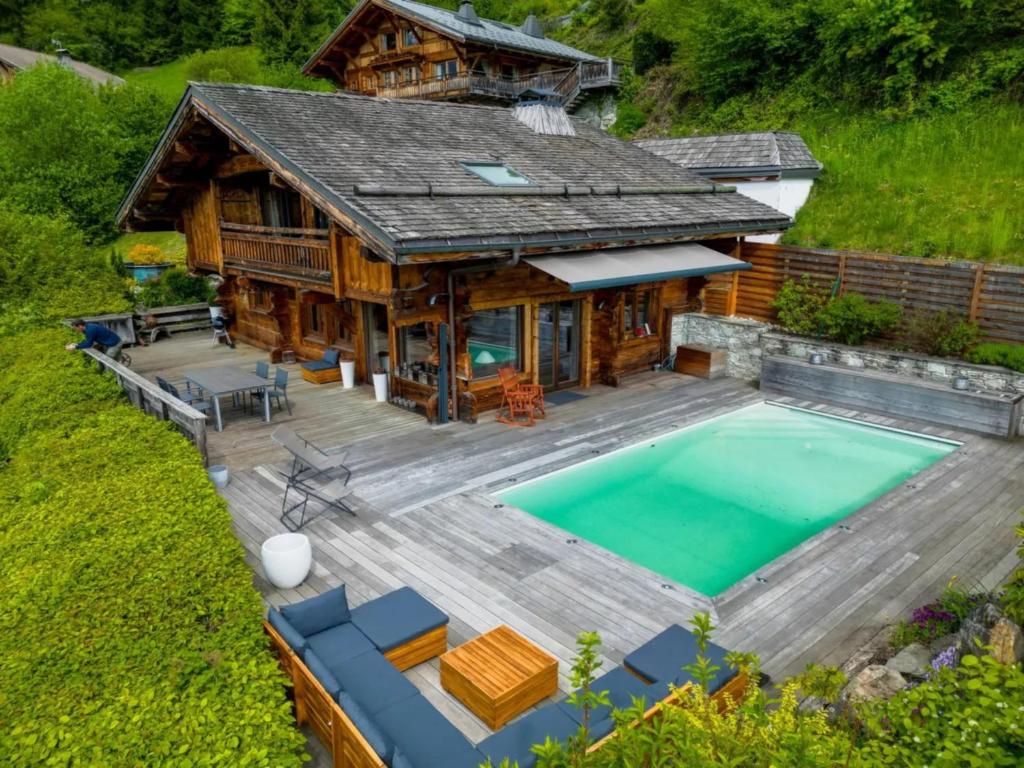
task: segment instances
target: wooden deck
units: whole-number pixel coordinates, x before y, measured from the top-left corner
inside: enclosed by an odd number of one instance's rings
[[[304,528],[314,547],[315,570],[298,590],[276,591],[259,575],[258,552],[262,540],[283,530],[279,521],[284,453],[269,441],[271,427],[227,408],[225,432],[208,434],[211,462],[229,464],[233,479],[224,492],[259,588],[272,604],[295,601],[344,582],[353,605],[405,584],[414,587],[451,616],[450,643],[454,646],[505,623],[559,659],[559,687],[568,691],[567,675],[577,632],[594,629],[603,636],[606,669],[671,622],[684,622],[697,610],[712,610],[719,628],[715,639],[724,646],[760,654],[766,671],[776,679],[799,672],[808,662],[844,664],[890,621],[935,596],[953,574],[965,585],[997,585],[1016,564],[1013,527],[1024,504],[1024,445],[811,403],[798,404],[833,413],[963,441],[965,446],[843,521],[848,531],[834,525],[757,572],[766,582],[749,577],[712,600],[516,509],[500,506],[488,492],[584,459],[761,400],[756,388],[734,380],[705,381],[667,373],[642,374],[617,389],[595,385],[586,398],[549,408],[549,417],[532,429],[508,428],[484,413],[480,424],[431,427],[419,416],[374,401],[367,387],[343,392],[337,383],[316,387],[301,380],[296,369],[289,389],[295,414],[273,414],[322,446],[350,451],[356,517],[327,514]],[[206,334],[191,334],[132,351],[136,372],[174,376],[184,367],[236,362],[249,366],[262,354],[250,348],[213,348]],[[489,733],[477,718],[440,687],[437,659],[406,674],[474,742]]]

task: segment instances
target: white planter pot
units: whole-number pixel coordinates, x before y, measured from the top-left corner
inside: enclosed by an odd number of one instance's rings
[[[211,480],[217,488],[225,488],[229,482],[229,471],[227,466],[223,465],[215,465],[208,468],[208,474]]]
[[[312,563],[311,545],[307,536],[297,533],[288,533],[272,537],[264,542],[261,548],[261,562],[267,579],[276,587],[282,589],[291,589],[302,583],[309,573]]]
[[[215,305],[209,307],[211,319],[216,319],[223,316],[223,308],[219,306]]]
[[[342,360],[339,364],[342,378],[342,385],[344,389],[352,389],[355,384],[355,361]]]
[[[377,402],[388,402],[388,373],[373,373],[373,382],[375,394],[375,398]]]

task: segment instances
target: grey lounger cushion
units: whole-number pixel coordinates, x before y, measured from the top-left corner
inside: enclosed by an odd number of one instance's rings
[[[672,683],[679,686],[694,680],[682,666],[695,663],[699,651],[694,636],[681,626],[674,624],[625,657],[624,664],[645,678],[665,685]],[[709,643],[706,655],[710,662],[720,668],[710,683],[710,692],[715,692],[736,674],[725,664],[724,657],[729,651],[713,643]]]
[[[549,737],[555,740],[562,741],[578,732],[579,724],[565,713],[559,705],[549,705],[530,713],[507,725],[502,729],[480,742],[477,747],[497,767],[506,756],[510,762],[517,761],[519,768],[533,768],[538,758],[531,751],[532,745],[541,744]]]
[[[374,719],[383,731],[396,745],[396,758],[392,764],[398,763],[397,757],[400,753],[407,764],[419,768],[477,768],[485,759],[457,728],[453,725],[421,695],[418,694],[374,715]]]
[[[448,623],[448,616],[410,587],[403,587],[363,604],[352,611],[352,622],[382,651],[388,651]]]
[[[349,621],[350,616],[345,587],[342,585],[315,597],[297,603],[281,606],[281,613],[300,634],[307,638],[322,631]]]

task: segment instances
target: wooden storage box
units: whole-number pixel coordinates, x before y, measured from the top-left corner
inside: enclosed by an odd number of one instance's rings
[[[710,379],[720,378],[726,376],[727,356],[727,350],[715,349],[700,345],[682,345],[677,347],[674,372]]]

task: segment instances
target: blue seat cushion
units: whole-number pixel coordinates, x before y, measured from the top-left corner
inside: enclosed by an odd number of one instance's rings
[[[343,585],[317,596],[298,603],[282,606],[280,610],[285,617],[299,633],[307,638],[322,631],[349,621],[350,616],[345,587]]]
[[[418,768],[477,768],[484,759],[463,734],[421,695],[417,694],[374,715],[374,719],[384,732],[396,745],[394,766],[400,753],[406,764]]]
[[[543,744],[548,737],[558,741],[563,741],[578,732],[579,724],[558,705],[549,705],[530,713],[507,725],[502,729],[480,742],[477,747],[497,767],[506,756],[510,762],[517,761],[519,768],[534,768],[537,758],[530,749],[535,745]]]
[[[304,636],[288,621],[280,611],[275,608],[271,608],[268,613],[268,622],[288,644],[297,655],[303,657],[308,647],[308,643]]]
[[[448,616],[410,587],[403,587],[363,604],[353,610],[351,620],[382,652],[390,650],[448,623]]]
[[[327,363],[330,367],[335,367],[339,365],[340,351],[336,349],[326,349],[323,353],[322,358],[322,362]]]
[[[594,680],[590,690],[599,693],[606,690],[611,706],[599,706],[590,713],[590,723],[594,723],[609,719],[613,709],[620,710],[627,709],[633,706],[633,698],[644,697],[648,706],[653,705],[655,698],[664,698],[655,691],[661,689],[654,685],[645,683],[622,667],[617,667]],[[582,723],[582,711],[564,699],[558,706],[578,723]]]
[[[306,361],[301,363],[301,367],[307,370],[316,371],[331,369],[337,367],[337,364],[333,364],[323,360],[319,360],[317,361]]]
[[[681,685],[694,680],[682,667],[696,662],[699,651],[693,634],[675,623],[624,658],[624,664],[645,678],[666,686],[670,683]],[[725,664],[724,657],[729,651],[713,643],[708,643],[706,656],[712,664],[720,668],[711,681],[708,689],[713,693],[736,674],[730,668]]]
[[[314,651],[310,650],[306,653],[304,661],[309,670],[324,688],[329,696],[333,699],[337,699],[338,695],[341,690],[340,684],[334,675],[326,665]]]
[[[387,765],[391,763],[394,744],[380,729],[371,717],[354,697],[343,691],[338,696],[338,703],[352,722],[376,753]]]
[[[351,622],[335,626],[306,638],[310,648],[323,662],[334,673],[335,664],[374,649],[372,644]]]
[[[417,688],[400,672],[377,651],[372,648],[358,655],[330,662],[328,666],[343,690],[359,702],[363,709],[372,715],[396,703],[418,694]]]

